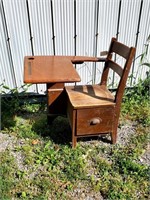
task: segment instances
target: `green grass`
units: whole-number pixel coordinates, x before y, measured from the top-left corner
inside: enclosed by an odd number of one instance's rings
[[[145,126],[150,126],[150,108],[149,110],[150,104],[150,75],[143,81],[139,81],[138,85],[134,88],[130,90],[127,90],[125,94],[123,99],[122,110],[122,116],[131,120],[137,121]]]
[[[0,162],[1,160],[0,169],[0,193],[1,199],[10,199],[11,195],[11,192],[15,183],[14,177],[17,169],[14,158],[11,156],[9,150],[5,151],[4,153],[0,153]]]
[[[141,154],[141,148],[144,149],[145,144],[147,141],[147,134],[142,133],[136,137],[131,138],[130,144],[124,147],[118,145],[110,147],[105,150],[109,156],[109,159],[104,159],[101,151],[101,147],[98,147],[90,159],[94,158],[93,160],[93,164],[96,168],[97,175],[98,179],[96,180],[92,180],[94,186],[96,190],[101,191],[104,197],[108,199],[144,199],[148,198],[148,192],[149,168],[136,162],[136,160]]]
[[[7,147],[5,151],[0,152],[0,196],[2,200],[17,199],[35,199],[39,200],[52,199],[73,199],[72,193],[75,189],[82,187],[96,193],[100,193],[106,199],[148,199],[149,191],[148,192],[149,180],[149,166],[139,162],[139,158],[146,150],[148,144],[149,122],[149,98],[147,84],[143,83],[137,89],[129,91],[125,95],[120,119],[121,123],[120,126],[123,126],[129,119],[131,123],[136,123],[135,129],[135,133],[129,138],[129,142],[125,145],[121,144],[112,145],[98,141],[91,143],[79,141],[76,149],[71,149],[71,132],[67,118],[58,117],[51,126],[47,125],[45,106],[42,104],[33,105],[28,104],[20,106],[17,98],[12,99],[12,101],[2,100],[2,132],[14,138],[12,147]]]

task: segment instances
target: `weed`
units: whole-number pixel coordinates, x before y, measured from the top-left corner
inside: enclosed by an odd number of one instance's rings
[[[14,186],[15,182],[15,176],[16,166],[14,158],[12,156],[9,151],[4,151],[6,152],[0,153],[0,195],[1,199],[10,199],[12,194],[11,193],[12,190]]]
[[[140,81],[137,86],[130,90],[127,90],[125,95],[123,99],[122,110],[122,116],[123,116],[131,120],[134,120],[138,122],[143,124],[145,126],[149,126],[150,124],[150,108],[149,110],[150,105],[149,100],[150,100],[149,95],[150,77],[149,75],[144,81]]]
[[[95,179],[92,175],[90,181],[92,186],[96,191],[100,191],[106,199],[137,199],[148,198],[149,172],[149,166],[142,165],[137,162],[136,161],[141,153],[138,149],[143,149],[147,142],[147,132],[132,137],[130,142],[128,146],[121,147],[117,145],[108,147],[108,149],[105,149],[110,156],[108,160],[101,157],[101,153],[103,152],[103,148],[99,147],[94,149],[94,158],[92,152],[91,154],[90,161],[92,158],[93,166],[97,168],[95,172],[96,176]]]
[[[32,112],[42,111],[42,113],[45,108],[45,104],[43,103],[35,105],[37,104],[34,104],[26,103],[26,99],[28,103],[28,94],[26,93],[31,84],[27,84],[20,87],[22,88],[17,88],[11,89],[3,84],[1,84],[0,87],[2,88],[1,91],[2,96],[1,99],[1,116],[2,114],[1,123],[1,129],[7,129],[5,128],[15,127],[16,123],[16,113],[17,115],[19,114],[21,115],[22,113],[29,112],[34,113]],[[22,90],[22,92],[18,92],[21,90]]]

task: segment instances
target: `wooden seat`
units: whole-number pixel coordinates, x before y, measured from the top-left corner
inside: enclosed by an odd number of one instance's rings
[[[66,90],[70,101],[74,109],[86,108],[90,108],[91,106],[91,105],[96,107],[100,105],[115,105],[114,101],[114,97],[108,89],[103,85],[82,85],[84,86],[79,86],[73,87],[75,86],[67,87],[66,86]]]
[[[119,118],[121,104],[122,98],[126,84],[127,79],[129,72],[135,53],[135,48],[131,47],[130,48],[123,44],[119,42],[114,38],[112,38],[110,46],[107,57],[105,61],[104,67],[102,75],[100,84],[94,85],[65,86],[65,90],[68,98],[67,103],[67,114],[72,130],[72,147],[76,147],[77,137],[84,137],[102,134],[110,133],[111,135],[112,143],[115,143],[117,138],[117,130]],[[107,82],[109,71],[110,68],[116,73],[117,73],[120,79],[117,90],[115,96],[110,92],[107,87]],[[124,65],[122,66],[115,61],[117,54],[125,59]],[[115,56],[112,55],[115,54]]]

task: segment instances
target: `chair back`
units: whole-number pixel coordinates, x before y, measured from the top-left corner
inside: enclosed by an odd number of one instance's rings
[[[115,101],[116,103],[120,103],[121,102],[124,91],[126,84],[129,72],[131,67],[132,61],[135,55],[135,48],[133,47],[129,47],[117,41],[116,38],[112,38],[110,46],[106,60],[104,67],[100,84],[106,86],[107,83],[109,70],[111,69],[116,73],[118,74],[120,78],[117,89],[115,97]],[[121,65],[117,63],[118,57],[122,57],[123,62],[120,62],[124,64],[121,64]]]

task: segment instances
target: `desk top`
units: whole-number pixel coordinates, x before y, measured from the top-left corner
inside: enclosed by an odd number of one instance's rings
[[[46,83],[65,82],[79,82],[80,80],[80,78],[73,65],[70,59],[66,59],[68,58],[64,56],[26,56],[24,60],[24,82],[27,83]]]
[[[73,66],[73,64],[77,63],[81,64],[85,61],[91,62],[103,61],[102,59],[98,60],[100,59],[94,57],[70,56],[26,56],[24,59],[24,82],[27,83],[54,83],[67,82],[78,82],[81,80],[76,70]]]

